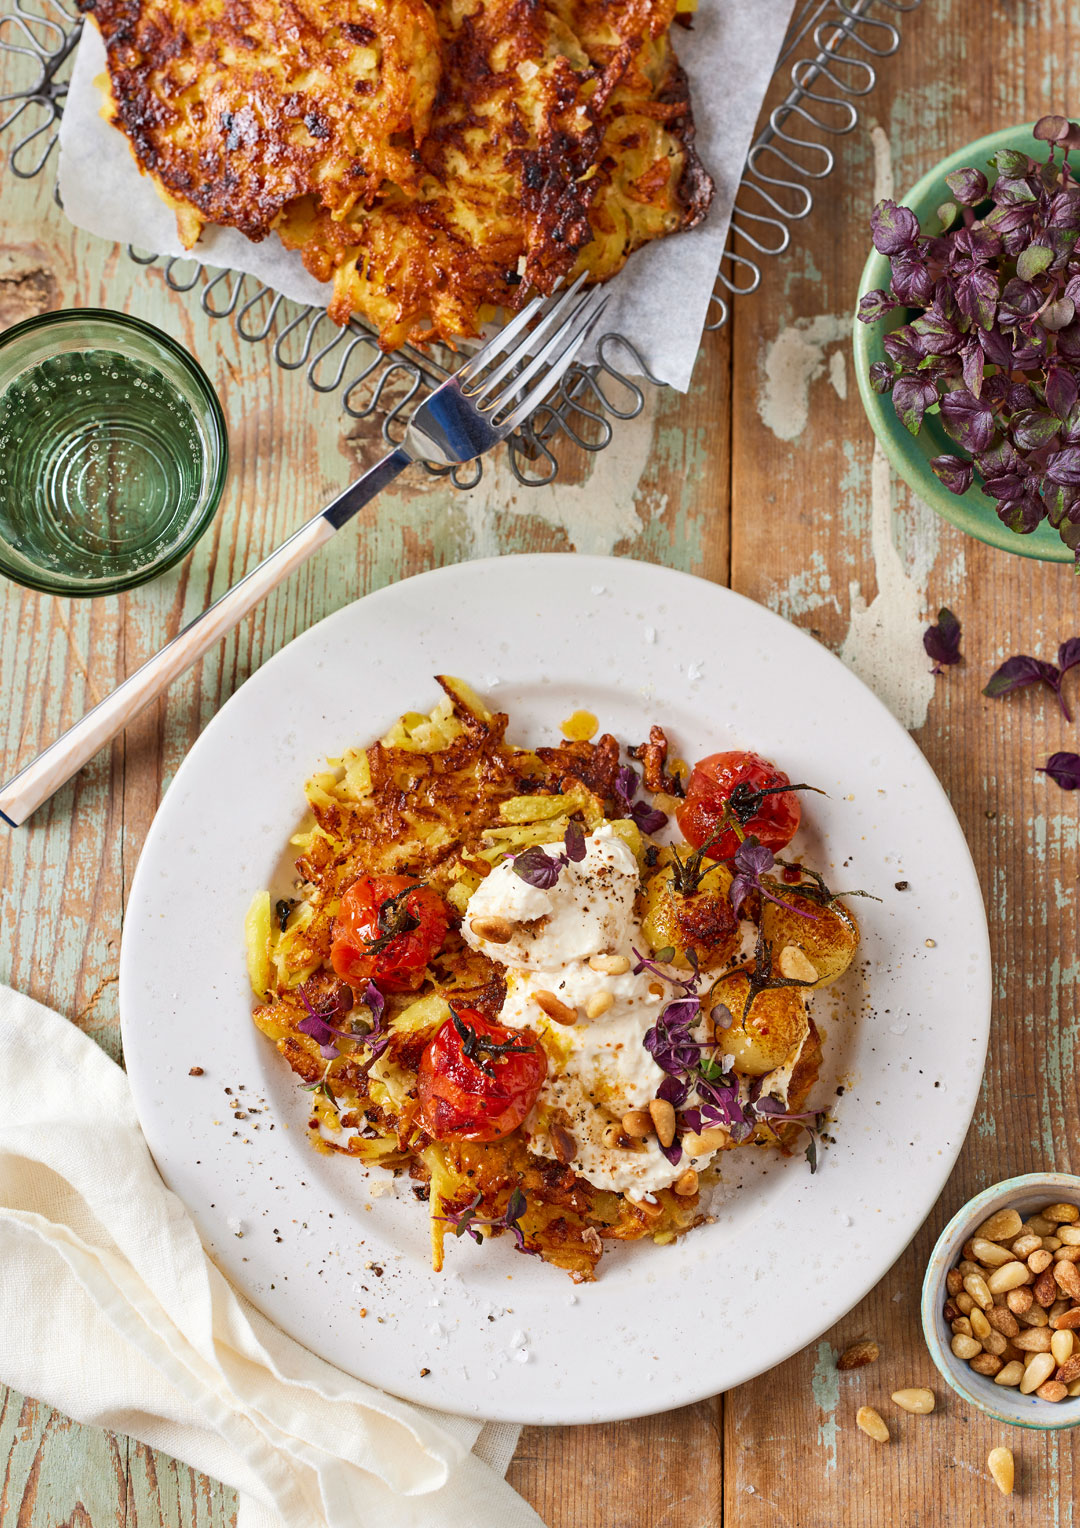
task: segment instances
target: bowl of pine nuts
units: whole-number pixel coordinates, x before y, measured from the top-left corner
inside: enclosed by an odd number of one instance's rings
[[[922,1324],[929,1351],[940,1373],[958,1395],[1001,1423],[1053,1431],[1080,1425],[1080,1177],[1044,1172],[1010,1179],[989,1187],[964,1205],[942,1232],[929,1261],[922,1290]]]

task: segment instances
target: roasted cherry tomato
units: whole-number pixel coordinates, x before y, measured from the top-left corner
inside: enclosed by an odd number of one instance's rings
[[[790,786],[790,778],[758,754],[740,751],[716,753],[696,763],[688,783],[685,799],[676,814],[678,825],[686,840],[697,848],[709,841],[720,825],[724,807],[735,796],[733,807],[746,835],[753,835],[770,850],[777,851],[790,842],[798,828],[802,811],[796,793],[782,789],[779,793],[764,795],[754,811],[744,820],[739,807],[752,803],[753,792]],[[709,856],[718,860],[732,859],[740,842],[733,828],[727,828],[710,844]]]
[[[413,991],[422,984],[427,964],[443,943],[449,924],[449,912],[440,894],[412,877],[397,875],[358,878],[345,892],[334,924],[331,960],[336,973],[355,987],[372,980],[386,991]]]
[[[434,1138],[490,1141],[508,1135],[522,1123],[533,1106],[547,1072],[547,1060],[543,1049],[532,1032],[508,1028],[470,1008],[456,1011],[424,1049],[418,1072],[418,1093],[424,1126]]]

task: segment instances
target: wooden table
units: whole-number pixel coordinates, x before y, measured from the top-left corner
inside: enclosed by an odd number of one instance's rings
[[[992,702],[979,693],[991,669],[1013,651],[1053,656],[1058,641],[1080,630],[1072,571],[990,551],[939,521],[874,459],[873,443],[857,397],[846,333],[875,195],[909,184],[942,154],[995,127],[1069,106],[1067,64],[1080,42],[1080,10],[1064,0],[929,0],[906,21],[903,52],[883,67],[868,121],[838,147],[841,163],[791,250],[722,331],[706,338],[690,396],[651,392],[644,416],[617,431],[618,445],[544,491],[526,491],[497,469],[470,495],[417,479],[374,502],[360,526],[307,566],[22,831],[0,836],[0,978],[63,1012],[117,1054],[117,956],[130,877],[163,788],[217,706],[265,659],[319,618],[378,585],[433,566],[503,551],[572,549],[653,559],[728,584],[810,630],[868,680],[912,730],[948,790],[976,859],[989,912],[996,969],[993,1029],[985,1084],[963,1156],[928,1224],[876,1290],[819,1342],[760,1380],[686,1410],[607,1427],[525,1430],[509,1477],[553,1528],[760,1528],[1003,1523],[1071,1528],[1078,1519],[1080,1437],[1007,1432],[961,1406],[936,1376],[919,1335],[918,1288],[926,1253],[946,1217],[975,1190],[1005,1176],[1049,1166],[1080,1171],[1080,1013],[1077,1003],[1077,802],[1035,772],[1050,752],[1077,744],[1049,698],[1032,693]],[[190,347],[213,377],[228,416],[234,457],[222,513],[188,564],[133,596],[72,604],[5,587],[0,592],[0,772],[30,757],[345,482],[370,447],[366,431],[236,335],[114,249],[70,229],[53,203],[50,175],[22,184],[6,176],[0,230],[0,324],[61,305],[108,304],[153,320]],[[233,1493],[140,1444],[78,1425],[10,1391],[0,1407],[0,1525],[226,1524],[236,1511]],[[944,602],[964,622],[964,664],[933,680],[921,652],[921,629]],[[1001,1499],[984,1471],[988,1448],[1005,1441],[1018,1456],[1017,1495]],[[887,1399],[895,1387],[933,1383],[940,1401],[932,1418],[904,1416]],[[863,1333],[880,1341],[881,1361],[850,1376],[836,1372],[836,1351]],[[854,1428],[855,1409],[878,1402],[893,1424],[893,1442],[879,1447]],[[800,1248],[791,1247],[791,1278],[799,1278]]]

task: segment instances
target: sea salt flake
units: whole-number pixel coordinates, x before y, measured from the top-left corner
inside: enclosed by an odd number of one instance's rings
[[[686,673],[688,681],[693,682],[699,681],[703,676],[703,665],[696,662],[691,662],[687,667]]]
[[[605,584],[593,584],[590,589],[590,592],[594,595],[602,595],[607,592]]]
[[[522,1348],[515,1351],[511,1355],[515,1362],[522,1363],[526,1363],[530,1361],[531,1354],[528,1348]]]
[[[908,1028],[907,1024],[898,1023],[889,1025],[889,1033],[898,1036],[905,1034]]]
[[[657,632],[655,627],[650,626],[646,626],[643,633],[645,642],[651,645],[656,643],[657,637]]]

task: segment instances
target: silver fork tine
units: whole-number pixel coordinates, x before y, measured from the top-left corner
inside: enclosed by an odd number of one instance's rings
[[[555,328],[561,325],[567,314],[568,309],[579,292],[585,279],[583,272],[566,291],[562,293],[543,318],[521,343],[515,347],[506,360],[491,373],[485,376],[479,389],[469,394],[478,404],[491,395],[494,388],[520,363],[523,354],[532,349]]]
[[[555,364],[563,353],[565,347],[575,339],[581,330],[606,304],[607,298],[603,297],[597,302],[597,293],[591,292],[580,298],[572,312],[566,316],[556,332],[533,358],[492,401],[483,403],[485,413],[501,426],[503,421],[497,419],[501,410],[507,407],[528,383],[547,366]]]
[[[556,336],[545,349],[545,354],[560,340],[566,348],[535,387],[526,396],[506,419],[499,422],[499,428],[512,431],[549,396],[572,362],[607,305],[609,298],[605,295],[582,317],[576,315],[567,328],[572,329],[576,326],[577,332],[567,337],[565,330]],[[514,385],[509,391],[516,391],[517,381]]]
[[[457,371],[456,376],[459,383],[468,382],[479,369],[502,354],[508,347],[539,313],[549,298],[539,295],[530,301],[513,320],[501,329],[473,356]]]

